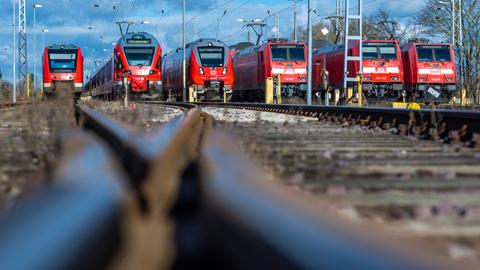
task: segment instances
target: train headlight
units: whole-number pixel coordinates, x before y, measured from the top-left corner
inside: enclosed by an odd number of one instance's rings
[[[204,75],[204,71],[202,67],[200,67],[199,70],[200,74],[203,75]]]
[[[419,77],[419,81],[424,82],[428,81],[427,80],[427,78],[425,77]]]
[[[225,75],[227,74],[227,68],[225,67],[224,66],[222,74]]]
[[[149,73],[151,75],[153,75],[157,73],[158,72],[154,70],[150,70]]]
[[[398,80],[398,77],[396,76],[391,76],[391,80],[394,81]]]
[[[363,80],[370,81],[372,80],[372,77],[370,76],[364,76]]]
[[[453,78],[451,77],[446,77],[446,81],[448,82],[452,82],[453,80]]]

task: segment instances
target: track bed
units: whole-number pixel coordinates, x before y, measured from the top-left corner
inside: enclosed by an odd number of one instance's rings
[[[333,209],[342,216],[354,222],[370,222],[381,225],[406,238],[419,238],[426,241],[432,251],[455,260],[479,260],[480,244],[480,154],[478,150],[393,135],[388,131],[373,129],[365,130],[357,126],[347,128],[333,123],[323,122],[310,118],[252,111],[206,107],[202,109],[209,113],[239,137],[244,149],[260,167],[269,173],[272,179],[282,179],[283,183],[317,196],[319,200],[319,207]]]
[[[45,102],[29,104],[1,110],[0,115],[0,211],[15,205],[19,198],[28,194],[41,187],[44,183],[45,176],[56,161],[56,153],[55,140],[59,132],[63,129],[73,128],[75,124],[73,113],[73,104],[71,99],[66,100],[62,99],[56,99]]]

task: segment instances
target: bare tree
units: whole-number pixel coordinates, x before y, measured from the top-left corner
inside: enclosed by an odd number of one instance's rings
[[[476,102],[480,103],[480,0],[462,0],[462,11],[463,19],[462,23],[463,29],[462,34],[463,43],[455,48],[456,53],[460,69],[464,84],[463,87],[467,90],[467,94],[471,97],[474,97]],[[436,0],[429,0],[426,6],[421,12],[418,17],[418,23],[424,27],[425,32],[432,37],[444,42],[451,42],[451,16],[452,12],[451,5],[440,5]]]
[[[365,39],[378,39],[382,40],[387,39],[393,39],[397,40],[401,43],[407,39],[407,33],[410,33],[415,26],[411,23],[403,25],[393,19],[390,13],[380,10],[378,12],[368,17],[363,20],[363,35]],[[339,43],[343,43],[343,40],[340,40],[341,32],[343,29],[343,17],[338,20],[340,25],[336,25],[336,20],[334,19],[321,21],[313,25],[313,39],[316,46],[317,47],[326,43],[330,43],[334,44]],[[299,40],[304,41],[307,37],[307,31],[306,27],[299,27],[298,30],[299,36]],[[356,32],[355,28],[359,26],[352,24],[349,30],[351,32]],[[326,36],[321,31],[324,27],[330,31]]]
[[[390,13],[384,10],[380,10],[371,16],[364,19],[363,24],[363,34],[366,39],[378,39],[382,40],[386,39],[390,39],[399,41],[399,43],[403,43],[406,39],[408,33],[412,27],[411,23],[404,25],[400,24],[398,21],[394,20]]]
[[[338,39],[337,34],[336,32],[331,30],[330,24],[324,21],[321,21],[312,25],[312,34],[314,46],[316,48],[324,46],[326,44],[334,44]],[[306,42],[308,37],[308,29],[305,27],[299,27],[297,31],[298,35],[298,40],[304,42]],[[329,33],[325,36],[322,32],[323,27],[329,29]]]

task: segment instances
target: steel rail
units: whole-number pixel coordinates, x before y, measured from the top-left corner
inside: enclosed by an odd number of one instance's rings
[[[196,105],[192,103],[176,102],[156,101],[143,100],[138,102],[140,103],[152,105],[161,105],[171,107],[178,108],[184,111],[187,111],[191,109],[197,108],[197,105]]]
[[[389,129],[395,127],[402,129],[407,133],[411,133],[421,135],[425,138],[431,138],[437,136],[442,138],[447,142],[452,140],[452,136],[460,137],[459,139],[465,142],[470,142],[475,138],[473,134],[480,134],[480,112],[472,111],[459,111],[440,109],[426,109],[416,110],[385,108],[337,106],[327,106],[285,105],[280,105],[249,103],[212,103],[205,102],[194,104],[200,106],[209,106],[262,111],[314,117],[321,119],[329,119],[340,122],[349,122]],[[457,133],[452,135],[452,132]]]
[[[124,211],[125,223],[125,249],[121,251],[128,256],[119,256],[114,263],[128,269],[139,268],[136,264],[140,261],[144,269],[158,269],[159,250],[168,250],[168,236],[163,236],[164,244],[159,244],[160,239],[155,239],[161,235],[162,228],[168,227],[165,223],[166,218],[160,218],[159,214],[166,217],[177,196],[179,187],[179,179],[191,161],[198,158],[201,139],[204,130],[213,126],[213,119],[204,113],[194,109],[168,122],[159,129],[145,135],[126,129],[123,125],[106,117],[93,109],[83,106],[77,106],[77,115],[81,126],[101,137],[112,149],[129,176],[130,190],[125,201]]]
[[[202,147],[202,159],[196,164],[189,167],[190,171],[182,180],[179,198],[172,212],[176,224],[177,258],[175,266],[179,269],[201,268],[238,269],[423,269],[438,269],[436,258],[434,259],[403,247],[401,241],[380,239],[382,232],[369,230],[359,224],[360,229],[354,229],[333,215],[319,211],[317,207],[312,207],[313,200],[304,199],[305,195],[263,180],[265,178],[246,158],[230,134],[213,130],[206,133]],[[394,246],[391,241],[396,241]]]
[[[120,226],[121,198],[124,191],[120,183],[125,179],[123,174],[118,171],[118,164],[108,148],[101,144],[90,135],[80,132],[69,132],[64,134],[61,140],[63,157],[59,169],[53,178],[55,185],[47,187],[37,195],[23,204],[0,220],[0,269],[37,269],[41,270],[54,269],[104,269],[112,258],[118,248],[118,244],[120,240]]]

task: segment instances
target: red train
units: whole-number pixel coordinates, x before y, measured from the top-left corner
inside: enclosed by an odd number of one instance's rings
[[[454,52],[452,46],[448,44],[436,44],[420,42],[410,42],[402,46],[402,55],[404,60],[405,80],[406,83],[405,88],[410,99],[421,100],[449,100],[457,94],[457,82]]]
[[[52,45],[44,49],[43,62],[43,93],[46,95],[52,95],[59,91],[63,91],[68,90],[73,92],[77,98],[81,95],[83,88],[83,56],[82,51],[79,47],[72,45]]]
[[[362,65],[362,69],[363,80],[362,85],[363,93],[369,100],[376,99],[391,99],[395,100],[401,98],[402,94],[404,79],[403,64],[400,49],[397,41],[391,40],[364,40],[362,43],[362,54],[363,58]],[[343,89],[344,81],[344,74],[343,72],[345,49],[344,45],[340,44],[314,50],[313,55],[312,79],[313,89],[323,94],[328,87],[335,89]],[[359,70],[358,63],[353,62],[349,62],[348,70],[349,74],[358,74]],[[359,55],[359,48],[358,44],[351,44],[349,55]]]
[[[290,97],[295,96],[304,97],[307,89],[307,46],[303,43],[290,42],[283,40],[271,40],[260,45],[250,47],[239,51],[234,55],[233,60],[235,76],[235,85],[234,100],[243,101],[247,100],[250,101],[264,100],[266,83],[266,79],[275,75],[280,75],[280,79],[282,83],[282,96]]]
[[[200,39],[186,45],[186,83],[187,91],[193,88],[197,88],[197,96],[199,100],[223,100],[225,90],[227,94],[227,100],[230,99],[233,91],[234,83],[232,59],[232,52],[227,44],[221,41],[213,39]],[[164,98],[177,99],[182,99],[183,95],[182,47],[164,56],[162,66],[163,72]]]
[[[96,73],[89,81],[86,88],[89,90],[92,96],[106,96],[111,97],[125,94],[125,88],[128,87],[130,93],[136,96],[146,95],[147,94],[152,97],[161,93],[162,89],[162,82],[161,61],[162,49],[160,44],[154,36],[150,34],[142,32],[136,33],[128,33],[122,36],[116,44],[112,55],[108,60]],[[124,85],[124,77],[126,80],[126,85]]]

